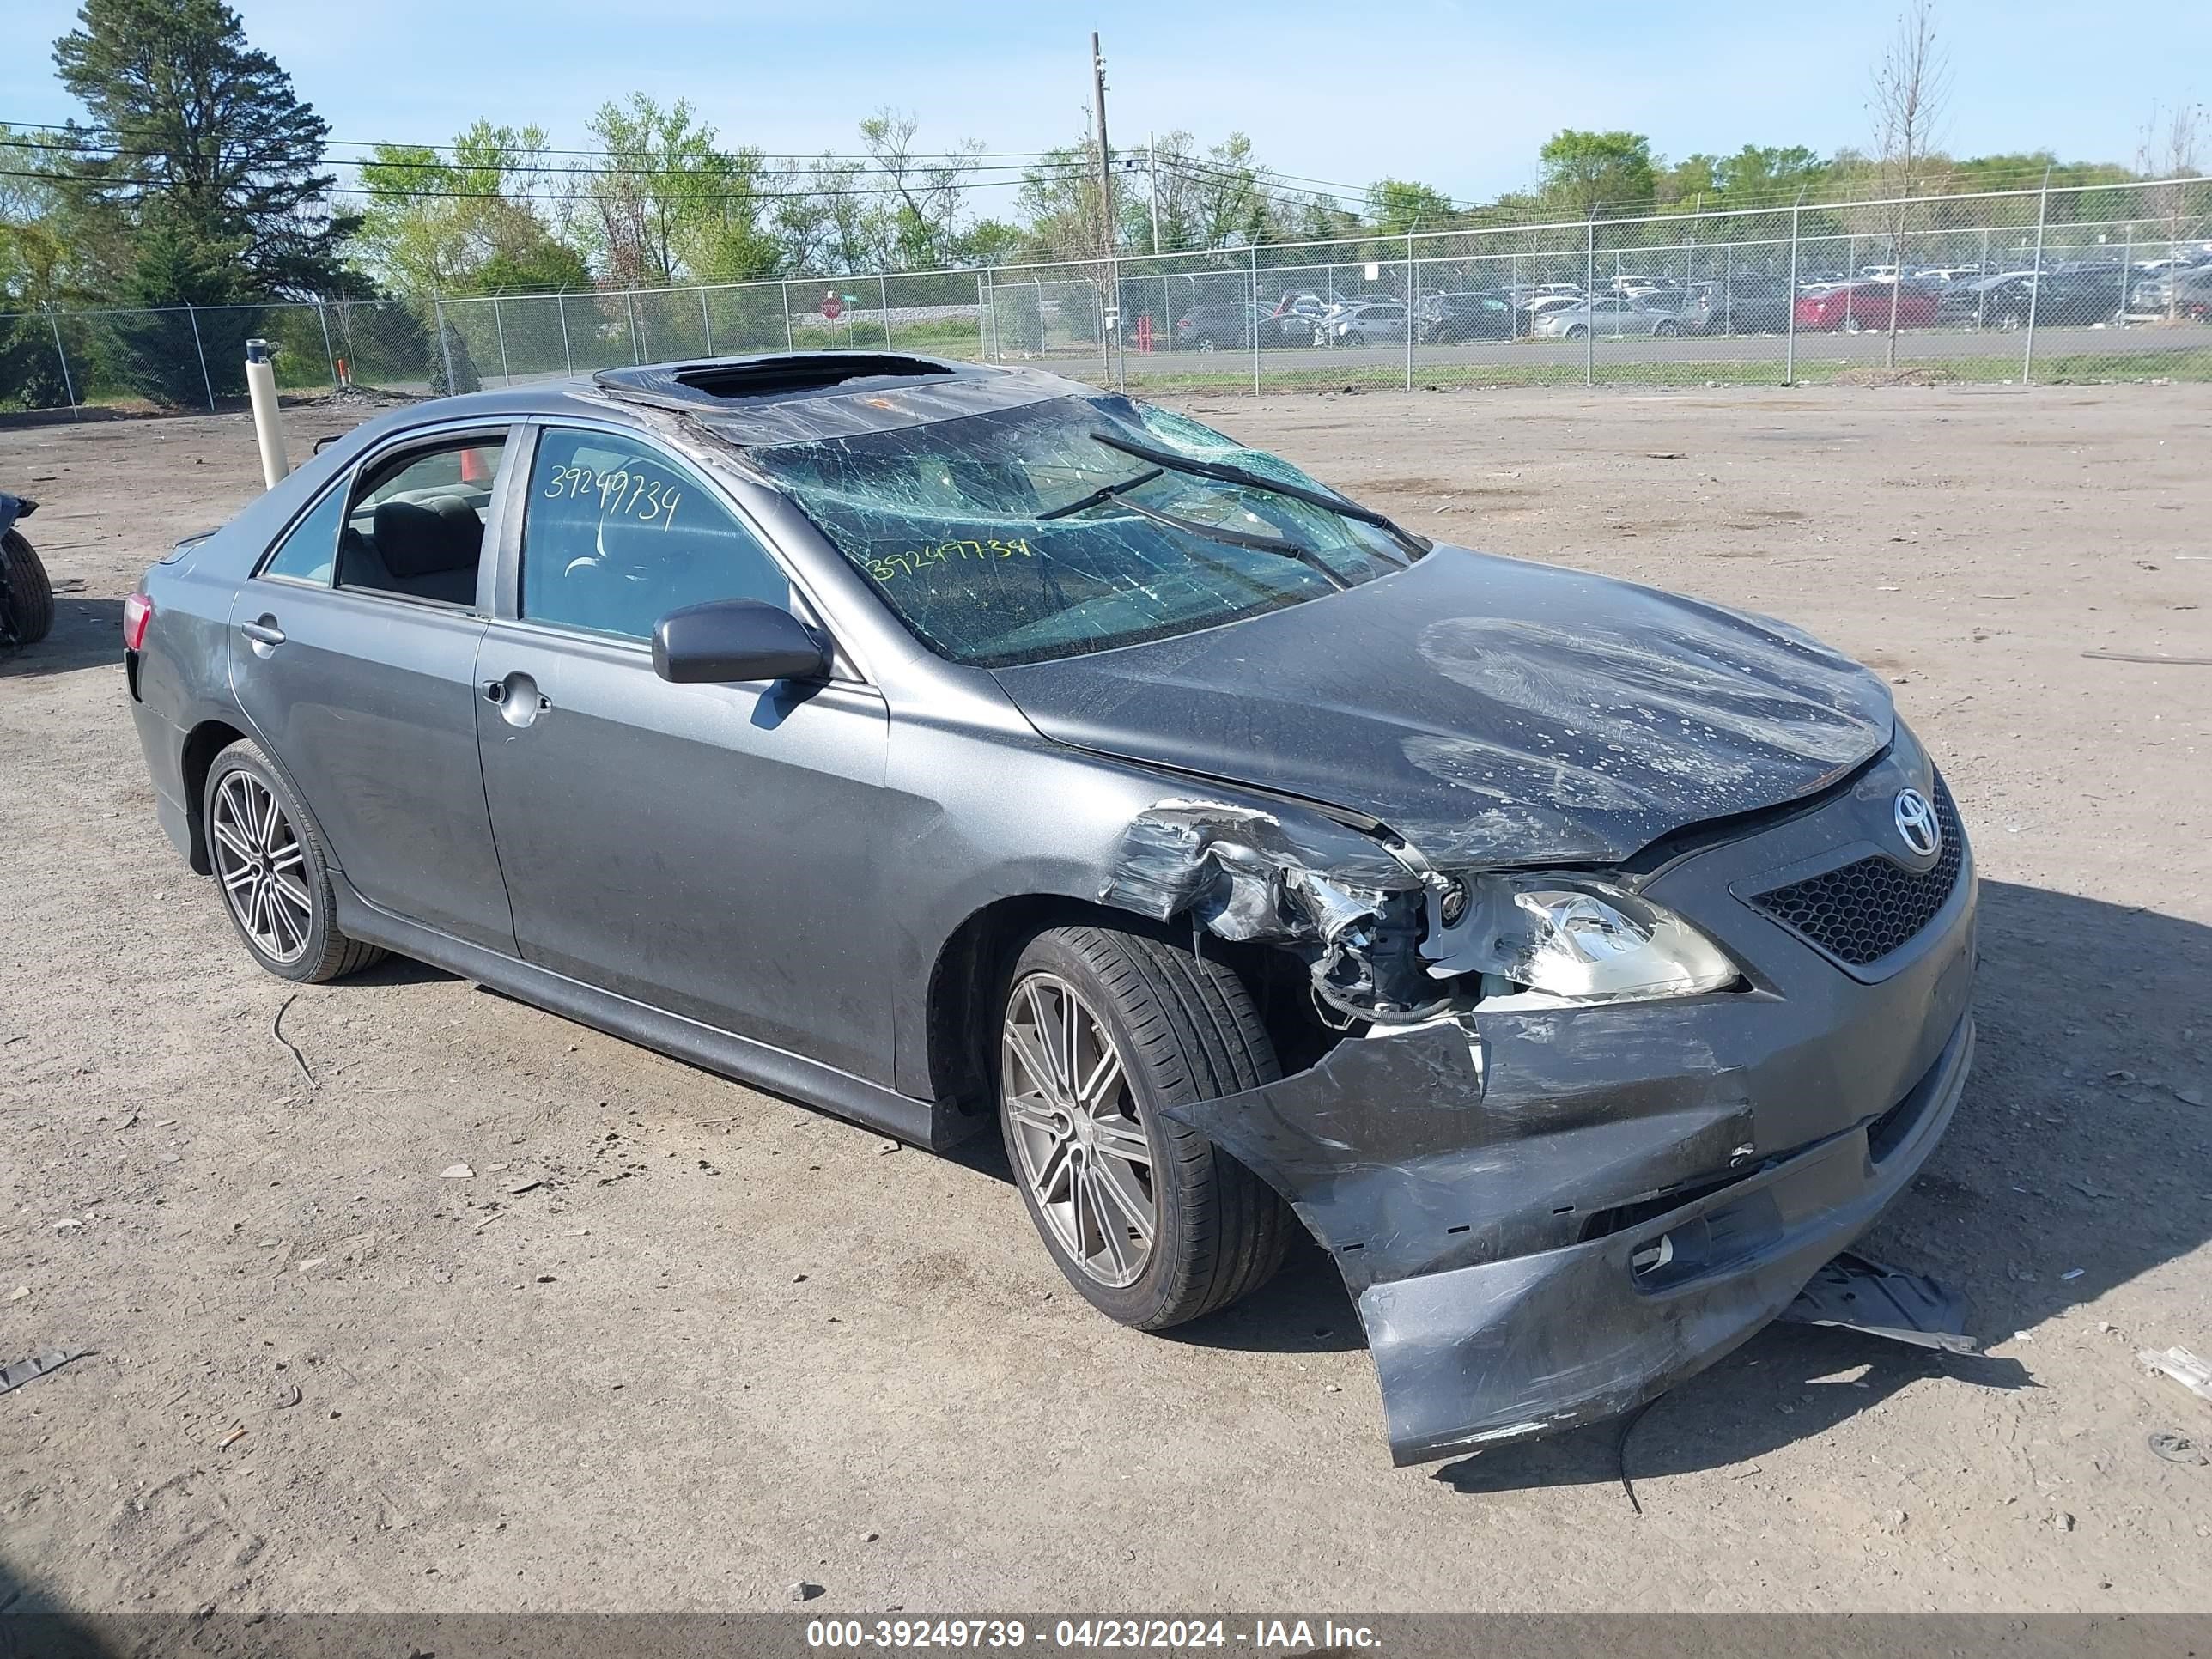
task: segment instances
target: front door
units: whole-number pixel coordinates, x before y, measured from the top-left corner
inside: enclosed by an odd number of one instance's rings
[[[231,620],[242,636],[233,657],[232,690],[259,739],[298,787],[346,881],[371,904],[470,942],[512,954],[514,937],[483,797],[476,729],[474,664],[485,624],[476,587],[507,428],[403,443],[368,459],[300,519],[234,600]]]
[[[525,493],[517,617],[493,620],[478,653],[476,678],[484,783],[522,957],[550,970],[878,1082],[890,1083],[889,945],[884,917],[886,848],[878,844],[889,719],[879,696],[860,684],[670,684],[653,673],[648,641],[658,617],[685,605],[731,597],[790,604],[789,581],[757,536],[696,472],[641,435],[607,428],[549,427],[539,434]]]

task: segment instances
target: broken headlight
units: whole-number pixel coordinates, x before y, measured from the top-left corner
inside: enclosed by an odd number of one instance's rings
[[[1468,883],[1467,898],[1455,921],[1447,923],[1444,900],[1431,894],[1427,935],[1420,948],[1429,975],[1438,979],[1478,973],[1508,980],[1512,985],[1575,1002],[1605,1002],[1686,995],[1723,988],[1741,976],[1739,969],[1712,941],[1675,914],[1626,890],[1578,878],[1540,875],[1476,877]]]

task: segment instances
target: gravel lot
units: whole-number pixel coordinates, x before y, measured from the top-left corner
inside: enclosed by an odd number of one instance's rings
[[[1950,1139],[1869,1246],[1966,1290],[1985,1353],[1953,1359],[1837,1332],[1775,1328],[1656,1406],[1626,1446],[1638,1516],[1610,1427],[1424,1470],[1391,1471],[1356,1316],[1317,1251],[1243,1308],[1164,1340],[1112,1328],[1060,1283],[990,1148],[942,1162],[407,963],[298,994],[271,1035],[290,988],[258,973],[157,829],[120,678],[118,604],[149,558],[246,500],[258,475],[243,416],[0,429],[0,484],[48,503],[31,526],[63,596],[52,638],[1,667],[0,1363],[61,1346],[97,1352],[0,1400],[0,1601],[103,1609],[784,1609],[797,1580],[825,1587],[810,1609],[2203,1609],[2212,1466],[2160,1461],[2146,1437],[2172,1430],[2212,1445],[2212,1410],[2136,1363],[2138,1346],[2212,1348],[2212,668],[2085,659],[2086,650],[2212,656],[2212,387],[1587,394],[1578,391],[1200,400],[1198,411],[1443,538],[1662,584],[1796,620],[1878,667],[1946,769],[1978,844],[1985,884],[1981,1060]],[[295,410],[295,452],[351,415]]]

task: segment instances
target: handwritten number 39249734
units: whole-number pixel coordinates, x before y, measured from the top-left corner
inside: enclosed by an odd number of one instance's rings
[[[578,498],[598,495],[602,517],[630,517],[647,523],[658,522],[664,530],[670,526],[684,492],[658,479],[622,469],[602,473],[586,466],[569,465],[556,469],[541,495],[545,499]]]

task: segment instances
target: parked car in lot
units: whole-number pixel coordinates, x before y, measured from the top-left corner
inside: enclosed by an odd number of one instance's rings
[[[2017,272],[1955,284],[1944,291],[1939,301],[1939,318],[1945,325],[2009,329],[2024,326],[2032,316],[2041,325],[2080,325],[2109,321],[2119,313],[2124,271],[2115,266],[2042,273]]]
[[[1345,302],[1322,316],[1314,325],[1313,343],[1316,345],[1363,347],[1377,344],[1402,343],[1407,337],[1407,308],[1401,301],[1376,301]]]
[[[1271,311],[1246,302],[1202,303],[1176,321],[1173,343],[1179,350],[1251,350],[1255,335],[1261,349],[1308,344],[1315,319],[1297,309]]]
[[[1914,282],[1872,282],[1860,281],[1813,287],[1801,290],[1795,301],[1795,325],[1799,331],[1887,330],[1893,316],[1899,327],[1926,327],[1936,321],[1937,299],[1935,289]]]
[[[2212,309],[2212,265],[2199,264],[2172,268],[2136,284],[2131,294],[2129,309],[2133,313],[2153,315],[2174,314],[2193,319],[2203,319]]]
[[[1649,302],[1613,295],[1606,295],[1550,309],[1536,319],[1531,331],[1537,337],[1575,340],[1591,335],[1600,338],[1668,337],[1684,332],[1685,320],[1677,311]]]
[[[1035,371],[849,351],[663,364],[404,406],[347,432],[219,531],[163,556],[125,605],[125,689],[163,826],[260,968],[293,983],[338,980],[391,951],[933,1149],[994,1129],[1018,1200],[1066,1281],[1108,1317],[1153,1330],[1216,1310],[1265,1282],[1304,1224],[1342,1274],[1370,1337],[1395,1459],[1437,1459],[1630,1410],[1732,1349],[1774,1316],[1914,1180],[1953,1116],[1971,1057],[1976,875],[1955,807],[1882,680],[1789,625],[1559,566],[1432,545],[1290,466],[1183,416]],[[404,1018],[371,996],[346,1018]]]
[[[1424,344],[1455,343],[1471,340],[1510,338],[1521,332],[1524,315],[1506,290],[1482,290],[1425,296],[1420,301],[1418,340]]]
[[[1692,287],[1680,318],[1684,331],[1707,334],[1737,334],[1785,331],[1789,325],[1791,294],[1787,279],[1749,273],[1730,278],[1702,282]]]

